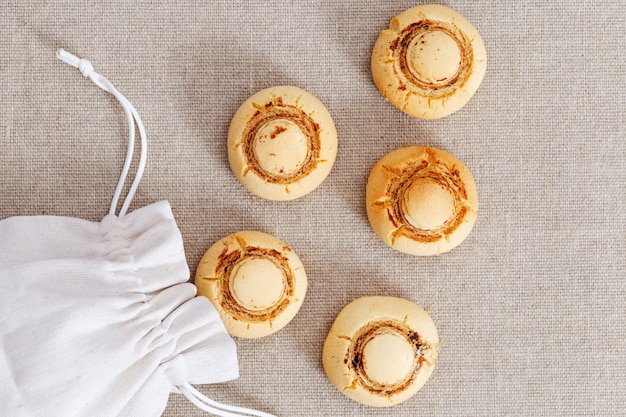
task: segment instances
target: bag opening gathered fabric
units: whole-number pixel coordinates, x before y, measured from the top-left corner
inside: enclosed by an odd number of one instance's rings
[[[83,416],[96,417],[119,416],[160,416],[165,409],[170,392],[181,393],[201,409],[220,416],[254,415],[268,417],[267,413],[217,403],[207,398],[191,385],[224,382],[238,377],[236,347],[211,303],[205,297],[196,297],[196,287],[188,282],[190,274],[185,256],[182,237],[168,202],[162,201],[127,213],[146,163],[147,149],[145,130],[135,108],[106,78],[94,72],[90,63],[61,50],[58,56],[61,60],[77,68],[97,85],[115,96],[121,103],[129,121],[129,145],[126,161],[108,214],[99,222],[56,216],[19,216],[0,220],[0,415],[16,417],[29,416]],[[136,176],[118,214],[116,209],[129,169],[134,150],[135,123],[141,138],[141,154]]]

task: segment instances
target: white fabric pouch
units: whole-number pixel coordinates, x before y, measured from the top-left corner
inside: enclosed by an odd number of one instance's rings
[[[105,78],[94,72],[89,62],[60,50],[59,58],[78,68],[98,85],[118,98],[129,118],[130,134],[128,157],[109,214],[100,222],[53,216],[13,217],[0,221],[0,416],[32,416],[103,416],[160,416],[165,409],[170,391],[182,393],[200,408],[221,416],[255,415],[266,416],[270,414],[214,403],[190,385],[222,382],[238,377],[238,366],[234,341],[227,333],[216,311],[207,299],[196,296],[195,285],[188,283],[189,275],[181,236],[168,202],[159,202],[126,214],[145,164],[146,146],[143,126],[134,108]],[[142,154],[137,176],[118,216],[115,211],[132,156],[135,122],[139,128],[142,141]]]

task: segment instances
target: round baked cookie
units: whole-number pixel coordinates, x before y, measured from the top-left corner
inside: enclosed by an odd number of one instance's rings
[[[366,208],[369,221],[374,231],[382,241],[394,249],[408,254],[425,256],[434,255],[448,251],[460,244],[470,233],[476,221],[478,206],[477,188],[471,172],[461,161],[451,154],[440,149],[423,147],[406,147],[390,152],[377,162],[370,173],[366,189]]]
[[[380,92],[395,106],[412,116],[424,119],[434,119],[446,116],[458,110],[466,104],[479,87],[486,71],[486,52],[482,39],[475,27],[457,12],[450,8],[440,5],[429,4],[415,7],[401,13],[392,19],[388,29],[381,31],[372,52],[371,64],[374,81]]]
[[[340,312],[330,330],[323,348],[323,367],[331,382],[341,393],[354,400],[368,405],[382,407],[395,405],[413,396],[426,382],[434,370],[438,355],[439,340],[435,325],[427,312],[415,304],[405,299],[385,296],[359,298],[350,303]]]
[[[208,298],[218,311],[227,330],[231,335],[243,338],[256,338],[268,335],[279,330],[289,323],[301,307],[307,288],[307,279],[303,265],[297,255],[287,244],[268,234],[252,231],[242,231],[228,236],[218,241],[208,249],[200,261],[196,271],[195,282],[199,294]]]
[[[276,86],[257,92],[242,104],[236,112],[231,122],[228,134],[228,155],[231,168],[238,180],[252,193],[270,200],[292,200],[311,192],[324,181],[329,174],[336,158],[338,143],[336,128],[329,113],[321,101],[303,89],[291,86]]]

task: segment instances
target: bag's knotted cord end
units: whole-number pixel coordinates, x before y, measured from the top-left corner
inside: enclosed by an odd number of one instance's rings
[[[57,52],[57,58],[66,63],[72,66],[79,69],[83,76],[88,77],[93,73],[94,68],[90,61],[78,57],[60,48]]]

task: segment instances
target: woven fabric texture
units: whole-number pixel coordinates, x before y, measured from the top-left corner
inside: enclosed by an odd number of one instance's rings
[[[528,416],[620,416],[626,407],[626,110],[626,2],[613,0],[539,1],[452,0],[445,3],[465,16],[482,34],[488,57],[486,78],[471,101],[456,114],[434,121],[413,119],[386,102],[375,87],[370,70],[370,54],[378,34],[397,13],[420,3],[405,1],[124,1],[4,1],[0,8],[0,216],[53,214],[99,221],[107,212],[126,153],[127,125],[117,101],[54,57],[60,47],[89,60],[136,106],[148,132],[149,161],[131,210],[159,200],[169,200],[183,236],[187,259],[193,274],[205,249],[224,236],[245,229],[269,233],[288,243],[304,262],[310,284],[300,314],[283,330],[259,340],[236,339],[242,377],[227,383],[199,388],[217,401],[265,410],[280,416]],[[342,396],[327,380],[321,362],[322,345],[335,316],[349,301],[368,294],[404,297],[426,308],[437,325],[441,340],[439,361],[431,378],[413,399],[387,410],[363,406]],[[245,99],[262,88],[283,84],[299,86],[321,99],[333,117],[339,134],[339,152],[331,174],[317,190],[292,202],[271,202],[252,195],[236,179],[229,168],[225,141],[231,116]],[[469,166],[477,182],[480,206],[476,226],[466,241],[449,253],[433,257],[414,257],[388,249],[371,230],[365,212],[365,184],[373,164],[387,152],[406,145],[434,146],[451,152]],[[180,395],[172,393],[165,417],[206,415]]]

